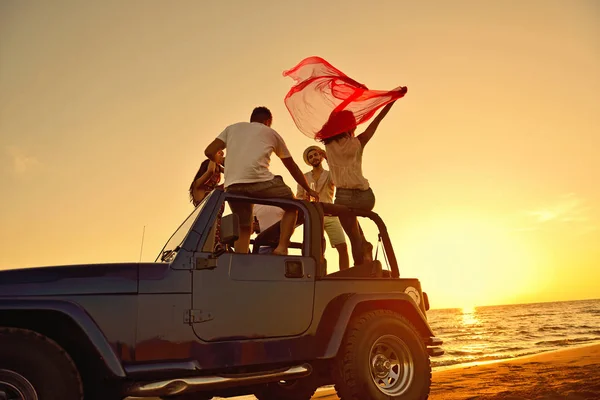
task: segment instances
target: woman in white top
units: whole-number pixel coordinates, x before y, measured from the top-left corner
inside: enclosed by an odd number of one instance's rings
[[[350,130],[322,140],[325,146],[325,151],[323,155],[327,160],[336,190],[336,196],[334,203],[346,206],[351,208],[371,211],[375,204],[375,197],[367,179],[362,174],[362,156],[364,148],[374,134],[381,120],[387,115],[393,104],[393,102],[386,105],[362,134],[355,136],[356,124],[354,114],[349,111],[342,111],[332,115],[328,123],[343,126],[354,126]],[[360,265],[367,261],[372,260],[372,244],[366,240],[356,216],[348,215],[339,217],[341,223],[351,242],[354,265]]]

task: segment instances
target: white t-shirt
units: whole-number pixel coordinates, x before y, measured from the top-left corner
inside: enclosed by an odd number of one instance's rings
[[[258,220],[260,231],[261,233],[271,226],[281,220],[284,213],[284,211],[282,208],[274,206],[261,204],[255,204],[253,208],[254,208],[254,214]]]
[[[274,175],[269,171],[270,157],[273,152],[280,158],[289,158],[291,155],[284,141],[276,131],[261,123],[255,122],[241,122],[228,126],[217,138],[225,142],[226,154],[224,177],[224,186],[227,187],[233,184],[244,183],[264,182],[273,179]]]

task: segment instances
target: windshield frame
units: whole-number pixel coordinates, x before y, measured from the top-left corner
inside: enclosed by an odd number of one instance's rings
[[[203,199],[187,217],[183,221],[169,238],[157,256],[154,262],[160,262],[171,263],[175,258],[177,254],[183,247],[183,245],[192,231],[199,217],[207,204],[209,199],[215,193],[213,191]],[[181,233],[185,235],[179,240]],[[176,244],[174,239],[176,239]]]

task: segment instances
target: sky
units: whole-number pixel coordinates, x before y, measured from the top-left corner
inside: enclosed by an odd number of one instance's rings
[[[204,148],[229,124],[247,120],[253,107],[264,104],[274,113],[273,127],[282,135],[303,171],[302,151],[315,142],[298,131],[282,101],[293,82],[281,74],[307,56],[320,56],[370,89],[387,90],[406,85],[409,93],[396,103],[365,150],[362,168],[377,198],[375,208],[387,224],[403,277],[418,277],[434,308],[459,307],[596,298],[600,297],[600,85],[600,4],[596,1],[513,0],[499,1],[265,1],[104,1],[100,2],[4,0],[0,6],[0,269],[80,263],[138,261],[144,232],[143,261],[153,261],[171,234],[192,210],[186,189],[203,159]],[[271,168],[295,189],[294,181],[274,155]]]

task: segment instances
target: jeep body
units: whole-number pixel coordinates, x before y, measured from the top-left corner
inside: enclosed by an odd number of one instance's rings
[[[295,200],[271,199],[258,200],[215,190],[194,210],[173,235],[155,262],[77,265],[7,270],[0,272],[0,397],[30,399],[25,392],[33,388],[41,400],[45,378],[36,376],[36,365],[24,370],[14,366],[36,358],[28,349],[39,347],[42,354],[46,351],[67,367],[53,372],[57,383],[66,369],[76,376],[65,387],[80,381],[80,389],[65,390],[66,400],[80,398],[110,400],[129,396],[197,399],[253,393],[263,399],[285,396],[293,399],[307,397],[297,388],[286,392],[284,384],[301,383],[310,392],[323,385],[351,386],[343,365],[355,363],[345,359],[353,341],[368,340],[350,337],[349,328],[384,318],[402,318],[418,338],[419,354],[406,355],[416,364],[423,350],[426,357],[444,354],[426,319],[428,300],[417,279],[400,278],[397,262],[384,223],[375,212],[359,212],[334,205]],[[302,226],[302,238],[291,245],[300,254],[285,256],[237,253],[229,251],[236,238],[237,220],[234,215],[223,215],[224,205],[231,201],[247,201],[297,209]],[[351,211],[375,222],[390,269],[383,270],[379,261],[328,275],[324,257],[323,216]],[[373,348],[367,357],[374,385],[392,385],[385,372],[401,368],[404,361],[398,355],[416,345],[393,344],[393,335],[383,335],[397,354],[385,347]],[[426,398],[430,382],[429,359],[426,366],[416,368],[406,376],[397,371],[392,374],[405,380],[429,373],[417,395],[410,394],[410,381],[394,392],[380,390],[382,398]],[[219,219],[224,251],[214,252],[214,233]],[[22,378],[29,381],[18,398],[10,391]],[[362,398],[379,398],[375,390]],[[356,392],[348,391],[342,398],[352,399]],[[253,239],[255,247],[262,238]]]

